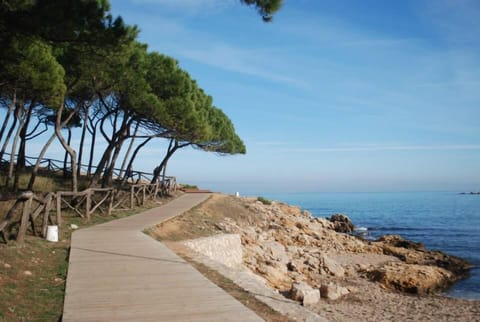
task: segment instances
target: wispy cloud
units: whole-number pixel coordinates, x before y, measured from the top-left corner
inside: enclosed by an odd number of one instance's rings
[[[279,83],[283,83],[289,85],[293,85],[297,87],[308,87],[307,83],[301,79],[295,78],[286,73],[276,72],[276,68],[268,68],[268,64],[272,63],[271,57],[260,50],[256,49],[246,49],[240,48],[223,43],[217,43],[207,47],[199,48],[177,48],[177,54],[183,57],[208,65],[230,71],[261,78]]]
[[[341,146],[322,147],[304,148],[296,148],[288,149],[288,152],[302,152],[306,153],[325,152],[353,152],[372,151],[370,152],[379,151],[419,151],[442,150],[480,150],[480,145],[466,144],[462,144],[458,145],[375,145]]]

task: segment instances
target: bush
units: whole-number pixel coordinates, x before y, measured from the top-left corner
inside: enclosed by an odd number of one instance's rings
[[[186,184],[182,184],[182,187],[185,189],[193,189],[198,190],[198,186],[194,185]]]
[[[266,205],[271,205],[272,202],[269,200],[263,197],[260,196],[256,199],[259,201],[263,204]]]

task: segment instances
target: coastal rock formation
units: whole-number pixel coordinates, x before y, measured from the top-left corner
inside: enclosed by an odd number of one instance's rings
[[[372,279],[379,282],[386,287],[390,289],[394,289],[405,292],[415,294],[424,294],[433,293],[442,289],[450,285],[455,279],[454,273],[442,268],[433,266],[398,263],[391,263],[378,268],[373,268],[369,273]]]
[[[329,219],[334,225],[334,229],[336,232],[345,233],[351,233],[353,232],[355,227],[351,221],[346,215],[342,214],[333,214]]]
[[[354,225],[347,216],[339,214],[334,215],[329,219],[315,218],[308,212],[296,207],[277,202],[267,205],[252,199],[242,198],[243,207],[248,210],[248,215],[241,219],[225,218],[215,227],[222,232],[239,234],[243,248],[243,261],[245,266],[265,279],[271,287],[292,297],[303,303],[306,290],[305,283],[314,289],[319,290],[323,297],[334,300],[349,294],[348,289],[355,289],[350,283],[356,279],[363,278],[379,283],[385,288],[416,294],[432,293],[441,290],[466,274],[470,266],[466,261],[440,252],[426,250],[422,244],[406,240],[399,236],[385,236],[373,242],[348,234],[354,231]]]

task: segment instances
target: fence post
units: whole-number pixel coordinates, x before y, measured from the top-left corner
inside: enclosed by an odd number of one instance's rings
[[[110,198],[108,208],[108,215],[111,215],[112,210],[113,206],[115,193],[115,189],[113,187],[110,191]]]
[[[61,192],[57,192],[56,195],[56,215],[57,225],[60,226],[61,222]]]
[[[142,206],[144,205],[146,196],[146,186],[144,183],[142,186]]]
[[[33,197],[33,193],[29,192],[28,199],[24,201],[23,209],[20,227],[18,232],[17,239],[16,238],[17,243],[22,245],[24,243],[24,239],[26,232],[30,216],[31,208]]]
[[[134,207],[134,186],[133,184],[130,188],[130,209],[133,209]]]
[[[91,202],[92,193],[91,189],[88,189],[86,195],[85,215],[85,216],[88,222],[90,220],[90,216]]]
[[[45,204],[43,220],[42,231],[42,235],[45,239],[46,238],[48,222],[50,210],[51,209],[52,193],[50,193],[46,196],[45,200]]]

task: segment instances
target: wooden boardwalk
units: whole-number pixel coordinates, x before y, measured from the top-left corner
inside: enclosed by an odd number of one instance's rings
[[[129,217],[77,231],[72,236],[63,318],[64,321],[262,321],[257,315],[207,279],[186,262],[161,243],[144,234],[143,230],[186,211],[207,198],[209,194],[187,194],[160,207]]]

